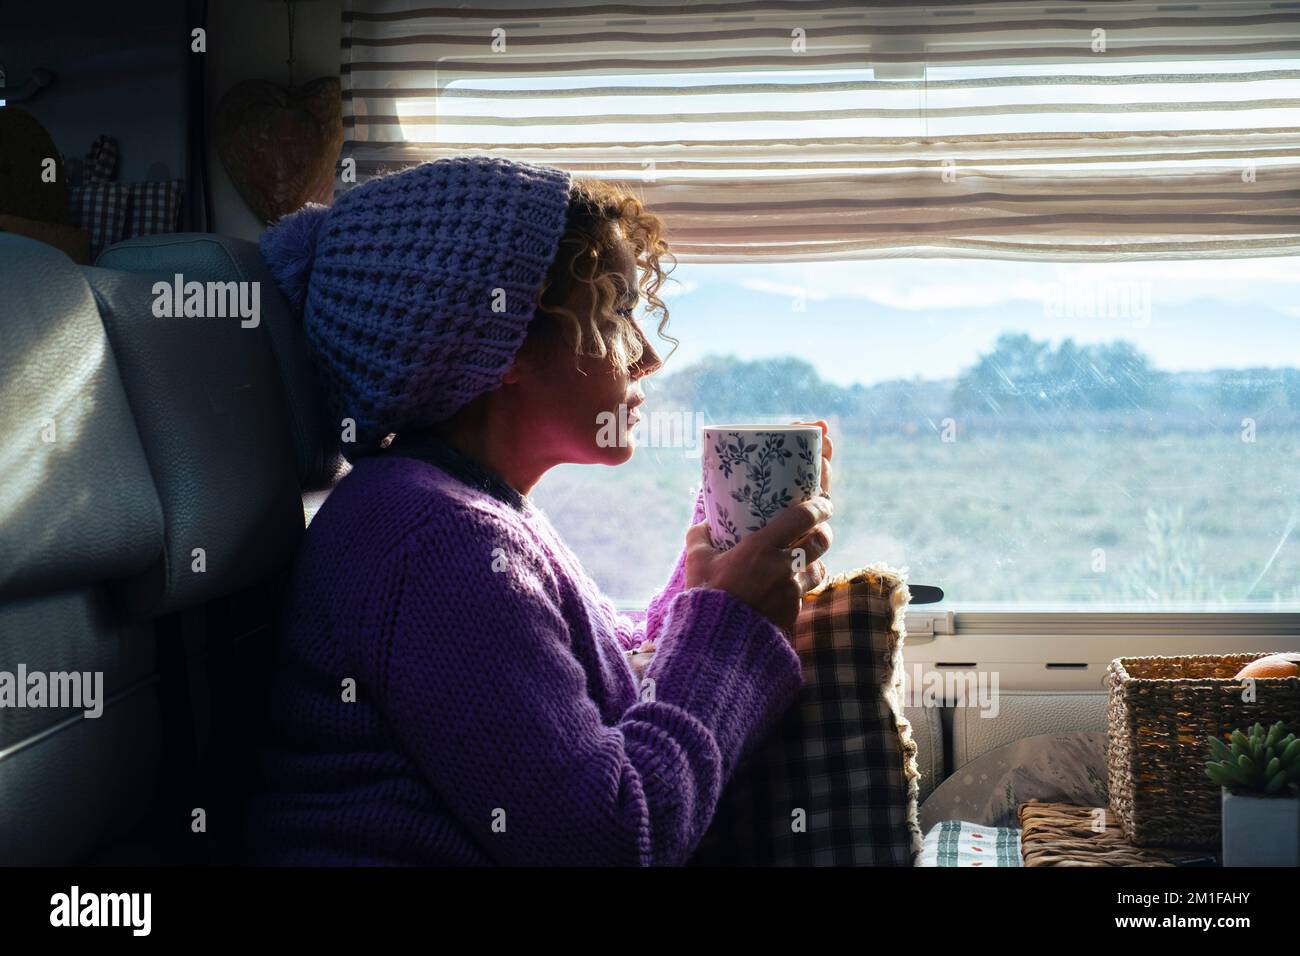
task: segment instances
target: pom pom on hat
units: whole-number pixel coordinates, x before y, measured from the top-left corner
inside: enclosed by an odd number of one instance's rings
[[[263,233],[259,241],[259,250],[276,280],[277,285],[295,307],[301,309],[304,303],[320,233],[331,207],[309,202],[298,210],[282,218]]]

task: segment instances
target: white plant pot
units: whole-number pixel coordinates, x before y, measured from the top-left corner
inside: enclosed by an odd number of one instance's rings
[[[1300,867],[1300,797],[1266,797],[1234,794],[1222,787],[1222,865],[1226,867]]]

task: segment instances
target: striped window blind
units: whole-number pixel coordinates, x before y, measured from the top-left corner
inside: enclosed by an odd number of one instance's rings
[[[673,252],[685,262],[807,261],[898,256],[1084,261],[1285,255],[1300,253],[1300,2],[1007,2],[849,3],[842,0],[601,3],[559,0],[531,7],[518,1],[437,7],[424,0],[345,0],[343,37],[344,161],[354,160],[357,181],[426,160],[469,153],[503,156],[629,183],[666,222]]]

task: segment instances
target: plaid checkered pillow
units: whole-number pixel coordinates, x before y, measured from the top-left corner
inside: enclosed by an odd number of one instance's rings
[[[127,238],[176,231],[183,190],[183,180],[152,182],[138,182],[130,184],[129,214],[125,234]]]
[[[112,138],[105,134],[101,134],[93,142],[82,169],[83,183],[108,182],[113,179],[118,157],[118,146]]]
[[[804,685],[795,704],[741,762],[723,794],[713,822],[691,861],[692,865],[912,865],[922,846],[917,814],[918,774],[915,745],[902,706],[903,610],[910,596],[899,574],[880,566],[835,576],[807,595],[796,626],[795,645],[803,664]]]
[[[124,238],[128,196],[128,188],[122,184],[101,181],[87,183],[71,190],[71,204],[76,225],[90,235],[90,255],[92,262],[102,249]]]

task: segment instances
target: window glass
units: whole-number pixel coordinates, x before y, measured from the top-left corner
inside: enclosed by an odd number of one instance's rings
[[[661,372],[647,379],[634,459],[618,468],[566,465],[549,472],[533,494],[606,592],[619,602],[643,603],[661,586],[680,548],[700,470],[698,428],[705,424],[827,418],[834,438],[835,545],[827,561],[834,571],[880,561],[910,568],[912,582],[942,585],[952,606],[1085,609],[1296,609],[1300,599],[1300,264],[1293,259],[1067,264],[912,259],[778,265],[679,264],[664,292],[680,347]]]

